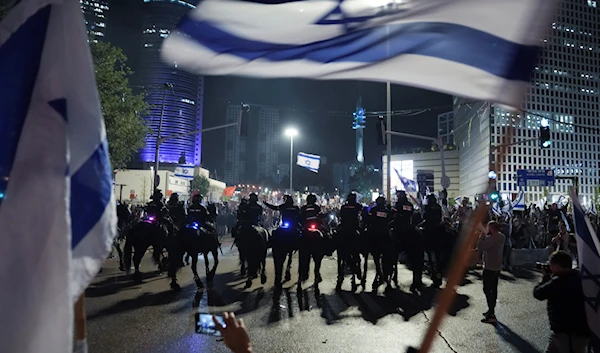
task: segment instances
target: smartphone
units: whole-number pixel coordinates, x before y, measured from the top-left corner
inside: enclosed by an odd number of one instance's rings
[[[217,336],[221,336],[220,332],[217,329],[212,317],[212,314],[204,313],[196,313],[196,333],[204,334],[208,335]],[[215,315],[219,323],[224,327],[226,326],[223,317],[219,315]]]

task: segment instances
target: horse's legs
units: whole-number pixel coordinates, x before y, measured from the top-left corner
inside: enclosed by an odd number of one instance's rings
[[[321,263],[323,256],[319,254],[320,255],[314,256],[313,254],[313,259],[315,263],[314,270],[315,282],[315,286],[319,285],[317,284],[323,281],[321,277],[320,272]]]
[[[216,273],[216,270],[219,263],[218,251],[215,247],[212,251],[213,258],[214,262],[213,268],[211,269],[210,276],[207,276],[207,281],[212,281],[213,278]]]
[[[134,276],[136,280],[141,281],[141,273],[139,269],[142,257],[143,257],[145,250],[143,251],[140,247],[139,249],[135,249],[135,251],[133,256],[134,270],[135,268]]]
[[[344,277],[345,261],[344,257],[343,252],[338,249],[338,257],[337,261],[338,271],[338,275],[337,279],[336,290],[341,290],[341,288],[343,281]],[[353,280],[354,278],[354,273],[353,275]]]
[[[267,280],[266,271],[266,248],[261,260],[261,284],[265,284]]]
[[[274,282],[276,289],[280,289],[282,285],[281,281],[282,277],[283,267],[287,253],[283,252],[278,246],[274,246],[272,252],[273,260],[275,271],[275,277]]]
[[[363,253],[364,263],[363,272],[361,280],[361,286],[363,287],[363,291],[366,286],[367,275],[368,271],[368,262],[369,252],[365,252]]]
[[[119,242],[115,240],[113,243],[113,244],[116,249],[118,253],[119,259],[119,268],[121,271],[125,271],[125,267],[123,257],[123,253],[120,247]]]
[[[379,285],[383,277],[382,270],[382,258],[381,254],[373,254],[373,256],[376,268],[376,274],[375,278],[373,282],[373,291],[375,291]]]
[[[192,258],[191,268],[194,276],[193,278],[198,288],[203,288],[203,284],[200,278],[197,270],[198,260],[198,254],[196,253]]]
[[[289,251],[286,255],[288,258],[285,276],[285,281],[287,281],[291,280],[291,272],[292,264],[293,250],[291,251]],[[283,260],[285,261],[285,256]]]

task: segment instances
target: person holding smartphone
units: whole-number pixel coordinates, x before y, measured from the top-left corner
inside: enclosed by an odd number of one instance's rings
[[[589,340],[589,330],[586,318],[584,296],[581,279],[579,271],[572,269],[572,258],[566,251],[556,251],[550,256],[547,268],[543,268],[543,281],[534,288],[533,295],[537,300],[547,300],[547,308],[550,326],[552,331],[546,353],[585,353]]]

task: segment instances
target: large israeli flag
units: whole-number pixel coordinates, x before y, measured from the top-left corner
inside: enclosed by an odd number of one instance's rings
[[[575,231],[577,236],[577,251],[584,295],[585,306],[588,325],[593,336],[590,344],[596,353],[600,350],[600,304],[599,300],[600,292],[600,241],[589,220],[583,210],[576,193],[572,190],[571,197],[573,201],[573,211],[575,227]]]
[[[109,251],[116,229],[115,205],[112,190],[112,178],[105,133],[82,13],[77,0],[21,0],[0,24],[0,183],[0,248],[5,250],[0,258],[0,308],[5,324],[0,331],[1,352],[72,352],[73,305],[96,274]]]
[[[320,164],[320,156],[299,152],[297,158],[297,165],[298,165],[307,169],[315,173],[318,173],[319,168]]]
[[[218,75],[244,75],[262,77],[298,77],[320,79],[349,79],[387,81],[430,89],[461,96],[493,101],[519,107],[530,82],[530,74],[554,13],[556,1],[552,0],[330,0],[299,1],[270,5],[233,0],[205,0],[185,18],[164,43],[162,54],[165,61],[195,73]]]

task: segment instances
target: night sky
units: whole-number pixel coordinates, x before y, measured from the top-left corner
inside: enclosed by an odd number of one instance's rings
[[[385,83],[350,81],[319,81],[296,79],[259,79],[212,76],[205,80],[204,115],[203,127],[208,127],[221,124],[225,121],[226,106],[230,103],[237,104],[241,102],[274,106],[282,109],[282,129],[289,125],[295,126],[301,134],[295,139],[295,150],[325,156],[328,164],[351,161],[355,159],[355,133],[352,129],[352,116],[358,96],[362,96],[363,107],[368,111],[385,111],[386,105]],[[392,85],[392,110],[436,108],[417,116],[409,117],[393,117],[393,130],[436,137],[436,115],[451,110],[451,97],[444,94],[403,86]],[[141,16],[132,16],[139,13],[144,0],[112,0],[107,29],[107,38],[113,44],[122,48],[129,59],[130,66],[135,67],[140,48]],[[224,130],[203,134],[203,166],[219,176],[223,176],[224,142]],[[376,144],[375,118],[369,121],[365,130],[365,164],[380,167],[383,147]],[[323,173],[317,175],[297,167],[294,172],[295,179],[299,184],[327,186],[330,182],[329,168],[324,166]],[[429,142],[394,137],[393,148],[429,146]],[[282,164],[289,162],[289,144],[284,136],[281,145],[280,159]]]

